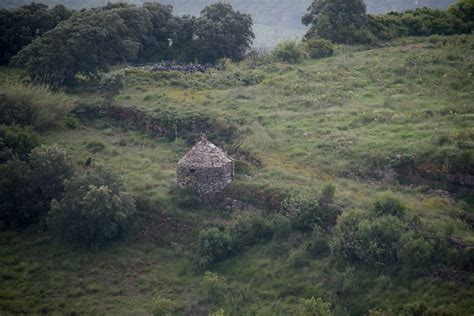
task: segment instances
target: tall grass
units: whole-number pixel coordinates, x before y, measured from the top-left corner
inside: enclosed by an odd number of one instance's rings
[[[11,83],[0,88],[0,123],[7,124],[12,124],[33,126],[36,130],[43,130],[61,123],[73,107],[73,103],[71,98],[67,96],[62,91],[58,92],[50,90],[49,87],[41,85],[27,85],[19,83]]]

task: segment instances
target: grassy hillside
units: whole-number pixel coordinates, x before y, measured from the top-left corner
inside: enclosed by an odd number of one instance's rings
[[[206,268],[218,275],[210,275],[196,265],[196,243],[199,230],[217,223],[225,223],[232,215],[230,211],[210,205],[189,203],[175,189],[175,166],[190,145],[202,125],[211,139],[230,151],[240,148],[236,180],[226,194],[267,209],[267,216],[280,199],[292,193],[313,195],[329,182],[336,186],[335,207],[342,213],[355,208],[366,209],[376,194],[390,190],[406,204],[411,214],[435,235],[449,233],[449,238],[472,250],[473,187],[455,182],[453,175],[472,174],[474,138],[473,76],[474,36],[455,36],[400,40],[385,47],[368,50],[340,47],[334,57],[291,65],[265,62],[257,66],[246,63],[227,65],[226,70],[203,73],[155,72],[139,68],[115,69],[126,75],[126,86],[113,108],[96,108],[102,101],[92,83],[84,83],[67,92],[76,102],[82,120],[77,128],[58,128],[41,133],[42,143],[58,143],[71,153],[76,165],[80,166],[89,158],[106,163],[123,176],[127,185],[140,202],[140,219],[126,240],[101,249],[87,250],[67,247],[57,243],[37,226],[23,231],[0,232],[0,309],[3,313],[156,314],[170,304],[174,305],[176,314],[207,315],[222,309],[229,315],[290,315],[299,314],[303,298],[320,297],[329,302],[336,315],[362,315],[372,309],[372,315],[415,315],[420,310],[433,315],[469,315],[474,313],[472,270],[458,268],[454,265],[409,271],[400,266],[368,266],[341,262],[333,256],[314,258],[300,264],[297,255],[307,236],[295,232],[285,239],[263,240],[241,254],[233,256]],[[2,83],[18,80],[18,71],[1,68]],[[163,137],[158,137],[148,126],[154,122],[168,128]],[[134,120],[129,109],[141,112],[142,121]]]

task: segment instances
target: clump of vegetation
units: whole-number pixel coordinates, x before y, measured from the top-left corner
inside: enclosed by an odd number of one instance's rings
[[[278,44],[276,48],[272,52],[272,56],[278,61],[293,64],[299,63],[306,57],[306,53],[302,45],[296,41],[292,40],[287,40]]]
[[[50,203],[54,198],[58,198],[62,193],[64,189],[64,182],[74,175],[74,167],[71,159],[64,149],[60,148],[56,145],[51,146],[42,146],[34,148],[29,157],[29,165],[31,169],[31,177],[32,189],[36,197],[35,202],[41,214],[43,214],[49,209]]]
[[[0,174],[2,178],[0,185],[0,195],[2,198],[0,219],[9,227],[25,226],[38,221],[45,215],[49,208],[49,205],[52,199],[57,198],[62,194],[64,187],[64,181],[68,179],[73,175],[74,171],[71,161],[66,152],[57,146],[43,146],[37,147],[30,152],[27,163],[20,160],[16,157],[0,165]]]
[[[28,156],[32,149],[39,145],[39,141],[38,134],[29,128],[24,128],[17,126],[8,126],[2,124],[0,127],[0,163],[5,162],[13,157],[17,157],[22,160],[26,160]]]
[[[134,198],[126,190],[121,179],[109,169],[101,165],[96,165],[84,173],[76,176],[66,183],[64,194],[60,200],[53,200],[47,220],[48,226],[59,238],[68,242],[90,247],[95,245],[99,245],[118,238],[125,232],[136,210]]]
[[[159,296],[155,298],[153,298],[153,303],[154,307],[152,312],[154,316],[161,316],[172,315],[175,308],[176,304],[173,300]]]
[[[309,299],[302,299],[301,303],[302,307],[302,313],[303,315],[312,316],[330,316],[334,314],[331,311],[331,304],[326,302],[321,298],[318,298],[312,297]]]
[[[273,233],[269,221],[264,218],[260,215],[252,214],[243,214],[235,217],[223,227],[213,227],[202,230],[199,234],[198,243],[198,249],[199,263],[204,266],[223,259],[229,255],[241,253],[249,247],[267,238],[271,237]]]
[[[109,104],[113,101],[116,96],[120,94],[121,90],[123,90],[125,86],[124,78],[125,78],[123,74],[112,74],[110,75],[103,75],[100,80],[99,87],[101,95],[104,97],[105,101]]]
[[[309,57],[315,59],[323,58],[333,56],[335,52],[334,51],[334,46],[330,41],[321,39],[310,39],[305,42],[305,43],[307,47]]]
[[[72,108],[72,104],[71,99],[62,92],[53,92],[48,87],[40,85],[26,85],[18,83],[5,85],[0,88],[0,124],[5,124],[10,125],[15,124],[23,126],[31,126],[38,130],[43,130],[61,123]]]

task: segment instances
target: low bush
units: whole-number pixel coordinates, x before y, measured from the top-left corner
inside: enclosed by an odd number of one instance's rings
[[[323,233],[321,229],[317,224],[313,228],[313,232],[310,240],[306,242],[305,247],[306,251],[311,258],[316,259],[325,257],[330,254],[331,248],[330,249],[329,239],[327,235]]]
[[[329,316],[333,315],[331,311],[331,304],[326,302],[320,298],[317,298],[313,297],[310,299],[302,299],[301,303],[302,315],[313,316]]]
[[[172,315],[174,311],[175,307],[175,302],[170,299],[159,296],[153,299],[153,312],[152,312],[154,316],[159,316]]]
[[[16,227],[25,226],[37,220],[38,216],[35,212],[35,208],[33,207],[30,186],[30,169],[26,162],[22,161],[15,157],[4,164],[0,164],[0,219],[6,227]]]
[[[225,257],[230,253],[231,247],[231,239],[228,233],[222,230],[217,227],[213,227],[200,231],[198,238],[198,249],[199,263],[201,266],[205,266]]]
[[[0,125],[0,163],[4,162],[14,157],[17,157],[22,160],[26,160],[28,156],[32,149],[39,145],[39,141],[38,134],[30,129],[17,126]]]
[[[49,209],[50,203],[54,198],[59,198],[64,189],[64,182],[74,174],[74,167],[71,159],[65,151],[56,145],[48,146],[43,145],[32,150],[29,159],[29,163],[31,171],[31,187],[34,194],[35,204],[40,214],[44,214]]]
[[[288,213],[289,217],[291,220],[293,228],[298,230],[305,231],[311,231],[314,225],[317,224],[321,225],[326,214],[325,210],[321,207],[319,202],[317,198],[304,196],[300,195],[301,196],[292,196],[286,199],[283,206],[285,212]]]
[[[289,218],[285,216],[280,214],[276,214],[272,219],[271,221],[271,225],[273,233],[274,238],[280,240],[287,238],[290,234],[292,229],[291,222]]]
[[[395,197],[393,193],[387,192],[377,197],[373,204],[372,211],[376,216],[390,215],[401,218],[405,215],[406,208],[399,199]]]
[[[53,200],[47,220],[48,226],[59,238],[65,241],[86,246],[99,245],[115,239],[122,235],[126,230],[136,210],[135,202],[132,196],[127,192],[120,178],[109,169],[101,165],[96,165],[85,173],[76,176],[66,183],[65,190],[61,200]]]
[[[61,123],[72,108],[72,103],[71,99],[61,92],[52,92],[47,86],[33,85],[26,85],[17,83],[3,86],[0,90],[0,124],[5,124],[9,125],[16,124],[24,126],[27,125],[32,126],[36,129],[41,130]]]
[[[216,273],[206,271],[203,278],[202,282],[202,286],[204,290],[205,294],[210,302],[217,303],[221,301],[227,289],[227,285],[224,278],[220,276]]]
[[[295,64],[300,62],[306,57],[306,53],[304,49],[301,44],[296,41],[291,40],[287,40],[278,44],[274,50],[272,51],[272,55],[277,61],[286,63]]]
[[[238,253],[259,242],[259,241],[271,236],[272,234],[270,223],[260,215],[252,214],[246,214],[235,217],[227,224],[225,229],[231,240],[231,246],[232,252]]]
[[[333,56],[335,52],[334,49],[334,45],[330,41],[322,39],[310,39],[305,42],[307,49],[309,57],[314,59],[318,59]]]
[[[290,267],[299,268],[306,266],[309,264],[309,258],[305,248],[303,246],[302,248],[298,248],[291,252],[289,256],[288,257],[287,262]]]
[[[106,74],[101,77],[99,85],[100,92],[103,97],[107,103],[111,103],[118,94],[124,89],[125,85],[125,78],[123,74]]]

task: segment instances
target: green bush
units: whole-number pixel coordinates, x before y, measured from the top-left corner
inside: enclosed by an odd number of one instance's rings
[[[398,253],[399,260],[403,263],[409,267],[422,267],[424,268],[426,264],[430,262],[434,255],[434,248],[426,238],[421,235],[414,232],[410,232],[403,234],[400,240],[400,245]]]
[[[204,266],[205,266],[218,260],[222,259],[228,255],[231,249],[231,239],[228,233],[216,227],[212,227],[207,229],[199,231],[198,242],[198,249],[199,263]]]
[[[231,242],[231,248],[232,252],[238,253],[255,244],[261,240],[270,236],[271,236],[272,232],[269,222],[260,215],[252,214],[244,214],[246,215],[241,215],[234,218],[227,224],[225,230],[229,235]]]
[[[295,64],[301,62],[306,56],[305,52],[302,46],[298,42],[291,40],[287,40],[278,44],[274,50],[272,51],[272,55],[277,61],[286,63]]]
[[[331,311],[331,304],[324,301],[320,298],[316,298],[312,297],[311,299],[303,299],[301,303],[302,307],[302,315],[309,316],[329,316],[333,315]]]
[[[334,54],[334,46],[331,41],[320,39],[310,39],[305,42],[307,47],[309,57],[314,59],[318,59],[333,56]]]
[[[153,315],[155,316],[159,316],[172,315],[174,311],[175,307],[175,302],[168,298],[164,298],[164,297],[159,296],[153,299]]]
[[[318,199],[304,196],[300,195],[301,196],[292,196],[286,199],[283,206],[284,210],[288,213],[292,223],[293,228],[303,231],[308,231],[312,230],[313,226],[317,224],[321,225],[326,217],[326,210],[321,207]]]
[[[26,128],[22,128],[18,126],[12,126],[0,125],[0,163],[4,162],[16,156],[17,157],[22,160],[25,160],[32,149],[39,145],[38,134],[30,129]]]
[[[406,208],[400,200],[391,192],[387,192],[377,197],[373,204],[372,211],[376,216],[388,215],[392,215],[401,218],[405,215]]]
[[[101,165],[96,165],[85,173],[76,176],[66,183],[65,190],[61,200],[52,200],[51,209],[48,215],[48,225],[56,234],[59,238],[65,241],[86,246],[91,246],[105,243],[118,237],[125,232],[136,210],[134,198],[126,190],[120,178],[109,169]]]
[[[327,184],[322,188],[321,193],[319,200],[320,204],[324,206],[333,203],[334,199],[335,191],[336,189],[334,185],[332,184]]]
[[[43,145],[32,150],[29,159],[29,163],[31,171],[31,186],[35,196],[35,203],[39,213],[44,214],[49,208],[51,200],[55,198],[59,198],[64,189],[64,182],[74,174],[74,167],[71,159],[65,151],[56,145],[48,146]]]
[[[318,225],[313,226],[313,232],[310,240],[306,242],[305,248],[307,253],[314,259],[322,258],[330,254],[330,250],[329,240],[327,236],[326,236]]]
[[[224,278],[219,276],[217,273],[206,271],[203,278],[202,282],[202,286],[209,301],[214,303],[218,303],[223,297],[227,289],[227,285]]]
[[[277,214],[272,218],[271,223],[272,229],[274,237],[279,240],[287,238],[290,234],[292,229],[291,222],[289,218],[285,216],[280,214]]]
[[[99,84],[100,93],[104,98],[107,103],[111,103],[116,96],[120,94],[121,90],[123,90],[125,86],[125,78],[123,74],[106,74],[101,77]]]
[[[72,104],[71,99],[61,92],[52,92],[47,86],[33,85],[25,85],[17,83],[3,86],[0,90],[0,124],[5,124],[9,125],[16,124],[24,126],[28,125],[32,126],[36,129],[40,130],[51,127],[63,122],[66,116],[72,108]]]
[[[27,164],[15,157],[4,164],[0,164],[0,219],[6,227],[14,227],[25,226],[37,220],[38,216],[35,212],[35,208],[33,208],[30,186],[30,170]]]
[[[349,210],[340,215],[337,221],[334,234],[336,248],[351,261],[361,261],[370,265],[385,264],[393,263],[397,261],[398,249],[398,243],[405,229],[405,225],[399,218],[389,215],[373,218],[367,211],[355,210]]]
[[[309,260],[308,255],[305,248],[303,247],[304,248],[299,248],[290,253],[287,260],[288,265],[292,267],[299,268],[306,266],[309,264]]]

